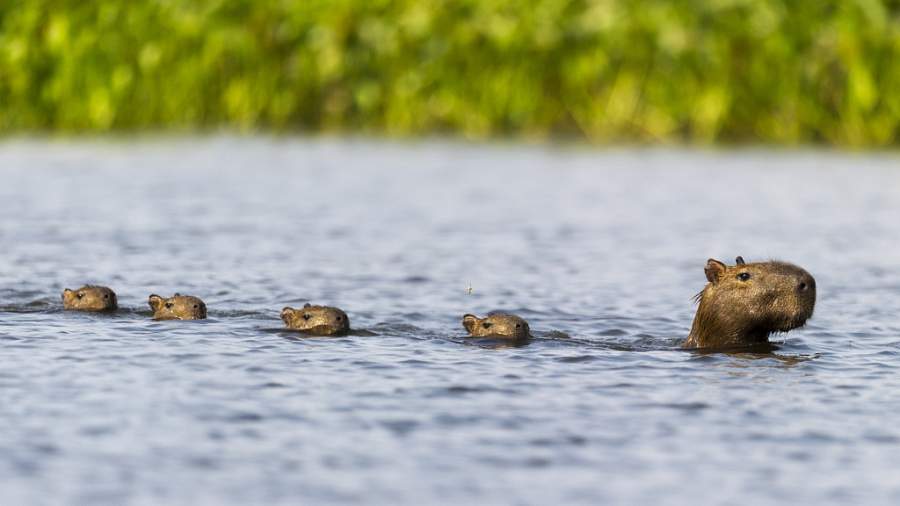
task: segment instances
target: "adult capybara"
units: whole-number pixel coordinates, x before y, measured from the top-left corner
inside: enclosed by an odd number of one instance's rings
[[[66,310],[95,311],[93,312],[106,311],[111,311],[117,309],[117,297],[114,291],[104,286],[86,285],[76,290],[64,289],[62,296],[64,308]]]
[[[165,298],[155,294],[150,295],[148,300],[150,307],[154,310],[153,319],[158,320],[188,320],[205,319],[207,316],[207,309],[205,303],[200,299],[194,296],[182,295],[176,293],[173,297]]]
[[[816,296],[816,286],[814,278],[805,270],[793,264],[777,261],[745,263],[742,257],[737,257],[735,266],[728,266],[716,259],[709,259],[705,267],[705,272],[708,283],[696,297],[699,304],[690,333],[682,346],[686,348],[728,348],[767,343],[769,335],[776,332],[785,332],[803,326],[813,313]]]
[[[345,335],[349,330],[349,318],[344,311],[336,307],[313,305],[307,303],[302,308],[296,309],[286,306],[281,312],[281,318],[289,329],[302,331],[309,334],[325,336]]]
[[[523,319],[515,315],[498,313],[489,315],[484,318],[480,318],[471,314],[464,315],[462,322],[464,327],[472,337],[490,337],[508,339],[520,341],[528,340],[531,337],[528,323]]]

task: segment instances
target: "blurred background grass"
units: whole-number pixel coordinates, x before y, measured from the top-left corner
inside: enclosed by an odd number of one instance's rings
[[[228,128],[243,130],[370,133],[381,135],[459,134],[474,138],[500,136],[583,138],[593,142],[758,142],[778,144],[817,143],[845,146],[896,146],[900,124],[900,0],[393,0],[138,0],[124,1],[56,0],[6,0],[0,3],[0,130],[7,133],[43,131],[86,132]]]

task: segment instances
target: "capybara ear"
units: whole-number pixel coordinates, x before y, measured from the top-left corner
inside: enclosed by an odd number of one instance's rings
[[[709,258],[704,270],[708,281],[714,284],[718,282],[721,277],[723,276],[726,269],[726,265],[720,261]]]
[[[735,262],[736,260],[736,265],[745,265],[745,262],[742,256],[737,256]]]
[[[164,299],[158,295],[153,294],[149,296],[148,302],[151,308],[156,312],[163,303]]]
[[[464,328],[470,333],[472,333],[479,319],[475,315],[469,314],[465,314],[462,321]]]
[[[306,302],[308,303],[305,303],[303,307],[306,308],[312,307],[310,303]]]
[[[287,324],[289,324],[290,318],[294,311],[294,309],[290,307],[287,307],[283,308],[280,314],[282,320]]]

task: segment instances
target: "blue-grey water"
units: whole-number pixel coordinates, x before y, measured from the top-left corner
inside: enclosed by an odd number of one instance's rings
[[[313,504],[898,504],[900,491],[900,157],[820,152],[606,150],[559,147],[213,137],[181,140],[109,141],[7,141],[0,144],[0,499],[2,505]],[[749,261],[778,258],[801,264],[818,279],[816,314],[805,328],[774,337],[781,346],[775,354],[700,354],[677,349],[689,329],[708,256],[731,262],[739,254]],[[360,333],[340,338],[308,338],[281,330],[280,308],[309,302],[342,306]],[[462,314],[512,311],[528,319],[536,339],[513,349],[463,339]],[[89,282],[116,289],[122,309],[111,316],[62,312],[60,292]],[[203,297],[210,319],[200,322],[153,322],[146,297],[177,292]]]

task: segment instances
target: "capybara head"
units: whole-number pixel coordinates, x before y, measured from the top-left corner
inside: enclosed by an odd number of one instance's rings
[[[91,285],[86,285],[76,290],[64,289],[62,298],[65,310],[98,311],[109,311],[117,309],[117,298],[115,292],[108,287]]]
[[[148,302],[154,313],[152,317],[156,320],[188,320],[205,319],[207,316],[207,309],[205,303],[200,299],[194,296],[182,295],[177,293],[172,297],[168,298],[164,298],[156,294],[150,295]]]
[[[523,319],[517,316],[509,314],[494,314],[481,318],[471,314],[466,314],[463,318],[462,324],[472,337],[492,337],[519,340],[526,340],[530,338],[530,331],[528,323]]]
[[[683,346],[690,348],[718,348],[766,343],[770,334],[776,332],[785,332],[803,326],[813,314],[816,296],[816,284],[814,279],[807,271],[793,264],[777,261],[745,263],[742,257],[737,257],[735,266],[728,266],[717,260],[709,259],[705,267],[705,272],[708,282],[703,291],[696,296],[699,303],[690,334]]]
[[[328,336],[346,334],[349,330],[349,318],[344,311],[336,307],[312,305],[308,303],[301,308],[297,309],[286,307],[281,311],[281,317],[287,327],[293,330],[298,330],[315,335]]]

